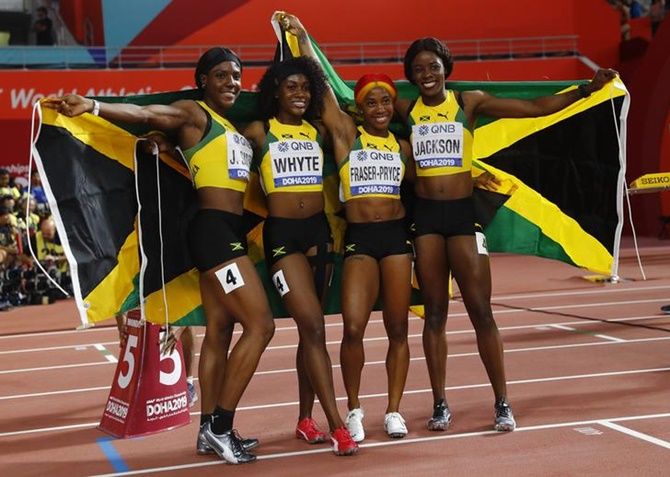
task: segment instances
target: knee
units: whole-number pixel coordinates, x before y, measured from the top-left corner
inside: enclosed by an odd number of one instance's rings
[[[471,321],[476,332],[486,332],[497,331],[497,326],[494,319],[491,310],[485,311],[483,311],[470,314]]]
[[[217,322],[208,319],[205,333],[204,342],[210,345],[217,346],[217,347],[224,346],[231,341],[234,326],[233,323],[223,323]]]
[[[253,333],[259,337],[265,344],[269,343],[274,335],[275,331],[275,323],[273,317],[270,315],[258,320],[258,323],[253,326]]]
[[[365,331],[365,326],[355,323],[348,323],[344,325],[343,336],[343,341],[351,343],[355,342],[359,342],[363,340],[364,335]]]
[[[407,342],[407,338],[408,334],[407,326],[403,324],[397,324],[399,325],[387,326],[387,334],[389,341],[395,344],[402,344]]]
[[[446,314],[440,311],[436,311],[426,310],[424,321],[424,328],[429,331],[434,332],[443,332],[446,326],[446,322],[447,318]]]
[[[303,323],[299,328],[300,340],[306,345],[320,344],[325,342],[325,326],[322,318],[319,317]]]

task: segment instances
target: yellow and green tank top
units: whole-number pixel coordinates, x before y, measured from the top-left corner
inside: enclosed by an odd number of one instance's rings
[[[340,197],[343,202],[360,198],[375,197],[400,199],[400,185],[404,176],[406,159],[400,150],[400,146],[394,135],[390,131],[388,137],[379,137],[368,134],[363,127],[358,127],[359,134],[348,157],[339,166],[340,188]]]
[[[321,138],[317,129],[305,120],[299,125],[290,125],[281,123],[275,118],[271,118],[268,123],[266,139],[256,160],[255,166],[259,171],[263,188],[267,195],[277,192],[321,192],[323,188],[323,153],[321,145]]]
[[[182,151],[190,171],[195,188],[210,187],[224,188],[242,192],[246,190],[249,177],[249,171],[253,156],[253,151],[249,143],[226,118],[221,116],[201,101],[196,102],[207,112],[208,120],[208,126],[204,136],[195,146]]]
[[[409,123],[411,127],[411,141],[417,176],[429,176],[450,175],[471,170],[472,160],[472,149],[473,133],[467,128],[465,114],[459,105],[453,91],[447,89],[445,101],[436,106],[426,106],[420,97],[412,108],[409,115]]]

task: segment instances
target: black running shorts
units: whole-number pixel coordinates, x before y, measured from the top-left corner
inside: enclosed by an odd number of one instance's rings
[[[188,246],[193,262],[200,272],[205,272],[227,261],[246,255],[247,251],[247,241],[241,216],[229,212],[213,209],[200,209],[189,224]]]
[[[475,235],[475,227],[474,204],[471,196],[466,198],[451,200],[430,200],[417,197],[414,207],[415,237],[430,234],[439,234],[446,238],[459,235]]]
[[[344,254],[345,258],[354,255],[367,255],[379,260],[391,255],[410,254],[413,252],[412,246],[405,228],[405,219],[388,221],[363,223],[348,223],[344,241],[345,247]]]

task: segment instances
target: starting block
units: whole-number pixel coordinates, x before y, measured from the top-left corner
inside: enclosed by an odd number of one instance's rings
[[[101,430],[117,438],[127,438],[150,434],[186,425],[190,422],[190,418],[186,380],[181,344],[177,344],[171,355],[160,355],[160,326],[142,321],[139,310],[128,312],[127,323],[128,336],[117,366],[110,392],[99,426]]]

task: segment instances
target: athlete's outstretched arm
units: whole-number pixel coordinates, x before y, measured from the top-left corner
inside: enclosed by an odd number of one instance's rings
[[[499,98],[482,91],[464,91],[462,95],[465,106],[466,117],[473,118],[483,115],[501,118],[513,118],[545,116],[561,110],[573,103],[599,90],[616,76],[616,71],[609,69],[599,69],[589,83],[578,88],[561,94],[545,96],[530,100]]]
[[[136,124],[146,124],[153,128],[165,131],[175,130],[187,124],[191,116],[189,109],[190,101],[186,100],[178,101],[170,105],[154,105],[140,106],[132,104],[110,103],[98,102],[92,99],[76,95],[69,95],[58,98],[50,98],[41,103],[46,107],[53,109],[66,116],[75,117],[87,112],[96,113],[106,119]]]

